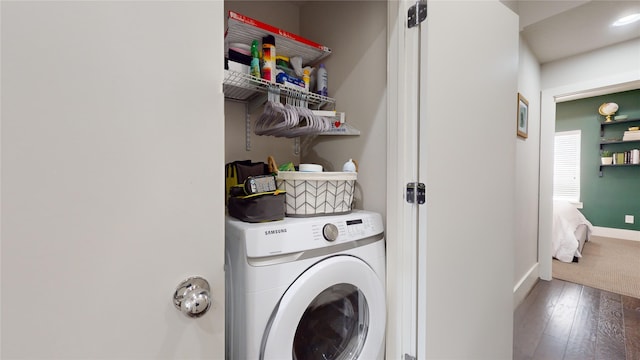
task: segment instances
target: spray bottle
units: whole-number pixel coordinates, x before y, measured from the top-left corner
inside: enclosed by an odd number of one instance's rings
[[[323,96],[328,96],[328,76],[327,71],[324,64],[321,64],[318,70],[317,75],[317,89],[316,93]]]

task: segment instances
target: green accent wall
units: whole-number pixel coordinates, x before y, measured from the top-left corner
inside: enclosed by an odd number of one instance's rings
[[[616,102],[619,106],[619,111],[614,115],[628,115],[629,119],[640,119],[640,89],[560,103],[556,104],[556,131],[581,130],[581,200],[583,204],[582,214],[595,226],[621,229],[640,230],[640,166],[633,166],[616,168],[610,167],[602,168],[603,176],[599,177],[600,151],[600,122],[605,120],[598,112],[599,106],[606,102]],[[638,124],[623,123],[605,126],[605,138],[622,138],[622,134],[630,125],[638,126]],[[640,149],[640,141],[629,144],[608,145],[607,149],[614,152],[637,148]],[[624,222],[625,215],[633,215],[635,219],[635,224],[628,224]]]

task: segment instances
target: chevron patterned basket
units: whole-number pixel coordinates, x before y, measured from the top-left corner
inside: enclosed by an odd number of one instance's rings
[[[277,174],[278,189],[286,191],[285,202],[285,215],[291,217],[307,217],[323,215],[332,215],[349,213],[352,209],[352,203],[357,173],[353,172],[306,172],[282,171]]]

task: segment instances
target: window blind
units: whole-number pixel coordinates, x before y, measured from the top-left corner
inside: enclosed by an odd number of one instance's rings
[[[581,130],[574,130],[572,131],[558,132],[555,134],[554,149],[554,180],[553,185],[554,199],[561,199],[576,202],[580,202],[580,165],[581,143]]]

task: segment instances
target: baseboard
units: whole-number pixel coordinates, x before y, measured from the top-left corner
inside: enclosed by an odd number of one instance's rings
[[[594,226],[592,235],[597,236],[616,238],[627,240],[640,241],[640,231],[624,229],[609,228],[603,227]]]
[[[531,290],[536,283],[539,278],[538,267],[539,263],[535,263],[525,275],[525,276],[521,278],[514,288],[514,300],[513,302],[514,306],[514,310],[522,302]]]

